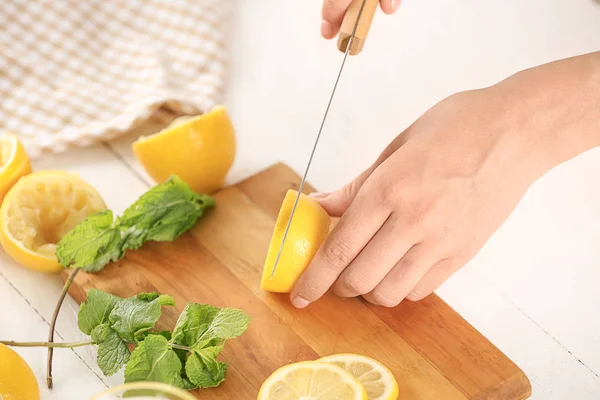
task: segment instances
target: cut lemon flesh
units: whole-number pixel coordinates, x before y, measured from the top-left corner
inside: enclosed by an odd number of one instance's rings
[[[190,117],[186,116],[177,118],[165,129],[151,136],[139,138],[132,146],[133,152],[146,171],[156,182],[161,183],[165,181],[172,175],[177,175],[195,191],[199,193],[210,194],[222,187],[225,181],[225,177],[232,165],[236,154],[236,142],[234,128],[225,107],[218,106],[208,113],[198,116]]]
[[[330,217],[317,201],[306,195],[302,194],[298,202],[290,228],[274,275],[271,279],[271,272],[276,260],[296,197],[298,192],[294,190],[288,190],[279,212],[265,262],[261,284],[261,289],[269,292],[290,293],[296,281],[307,267],[329,232],[331,221]]]
[[[339,366],[351,374],[360,382],[367,392],[369,400],[397,400],[399,393],[398,384],[391,371],[379,362],[366,356],[354,354],[337,354],[319,359],[318,361]]]
[[[47,272],[59,272],[62,268],[55,257],[56,245],[68,232],[90,215],[106,209],[106,205],[96,190],[77,175],[61,171],[41,171],[26,176],[19,180],[8,193],[0,209],[0,242],[8,255],[23,266],[35,270]]]
[[[367,394],[359,382],[350,374],[338,366],[326,363],[308,361],[287,365],[277,370],[263,383],[258,396],[258,400],[329,400],[333,399],[340,400],[367,400]]]
[[[0,203],[2,202],[7,193],[21,177],[31,173],[31,166],[30,161],[21,143],[14,134],[0,134]]]

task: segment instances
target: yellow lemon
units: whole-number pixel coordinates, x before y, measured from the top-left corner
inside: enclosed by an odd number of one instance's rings
[[[0,134],[0,204],[9,190],[21,177],[31,173],[31,166],[30,161],[22,145],[16,136],[12,134]]]
[[[40,400],[38,384],[32,370],[22,357],[16,352],[0,343],[0,399],[7,400]]]
[[[225,107],[220,105],[207,114],[191,118],[187,117],[181,117],[176,120],[168,127],[155,135],[139,138],[132,146],[135,156],[150,176],[158,183],[164,182],[172,175],[177,175],[195,191],[199,193],[211,194],[223,186],[226,176],[234,161],[236,150],[236,140],[233,126]]]
[[[104,201],[95,189],[75,174],[61,171],[41,171],[26,176],[19,180],[7,194],[0,208],[0,241],[6,253],[17,262],[30,269],[46,272],[57,272],[62,269],[55,256],[56,244],[72,229],[90,215],[106,209]]]
[[[305,361],[284,366],[273,373],[263,384],[259,392],[258,400],[329,400],[333,399],[342,400],[368,400],[364,387],[349,373],[340,367],[331,364],[309,361]]]
[[[351,374],[360,382],[367,392],[369,400],[398,400],[399,390],[398,383],[389,369],[377,361],[366,356],[354,354],[337,354],[331,356],[323,357],[317,361],[335,365],[340,367]]]
[[[289,189],[286,195],[279,212],[265,262],[261,284],[261,289],[269,292],[290,293],[296,281],[307,267],[329,232],[331,221],[330,217],[317,201],[304,194],[299,199],[287,237],[274,275],[271,279],[271,273],[277,257],[298,191]]]

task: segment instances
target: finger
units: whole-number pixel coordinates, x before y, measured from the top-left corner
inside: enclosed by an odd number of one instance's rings
[[[339,297],[353,297],[369,293],[381,282],[395,265],[420,238],[414,232],[410,232],[407,227],[396,215],[392,214],[373,238],[348,267],[342,273],[333,286],[333,290]]]
[[[434,249],[430,246],[424,243],[420,243],[413,246],[377,286],[374,290],[363,296],[368,301],[374,304],[389,307],[395,307],[411,292],[427,272],[437,261]]]
[[[301,308],[318,299],[328,290],[342,272],[354,259],[385,222],[390,214],[390,210],[380,204],[373,192],[368,190],[370,186],[367,182],[327,238],[315,255],[309,266],[298,280],[291,294],[291,301],[296,307]]]
[[[401,0],[380,0],[380,4],[383,11],[387,14],[392,14],[396,12],[400,6]]]
[[[462,263],[451,259],[444,259],[435,264],[418,283],[407,296],[407,299],[413,301],[418,301],[428,296],[432,293],[456,272],[462,267]]]
[[[322,13],[321,35],[327,39],[330,39],[336,36],[339,31],[342,21],[347,10],[352,1],[353,0],[324,0],[323,4]]]

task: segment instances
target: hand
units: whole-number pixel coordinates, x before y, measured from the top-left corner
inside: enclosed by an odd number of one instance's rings
[[[344,297],[362,296],[371,303],[389,307],[397,306],[403,299],[418,300],[428,295],[473,257],[509,215],[531,184],[552,167],[600,143],[600,52],[550,64],[520,73],[490,88],[466,92],[449,97],[433,107],[393,141],[374,164],[348,185],[333,193],[315,195],[329,214],[342,217],[297,283],[291,295],[292,303],[301,308],[316,300],[331,288],[338,295]]]
[[[322,11],[321,35],[327,39],[330,39],[336,36],[341,26],[345,14],[352,1],[353,0],[324,0]],[[393,14],[398,8],[402,0],[380,0],[380,4],[383,11],[387,14]]]

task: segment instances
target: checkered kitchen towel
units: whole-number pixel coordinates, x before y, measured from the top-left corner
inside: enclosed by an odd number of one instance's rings
[[[142,122],[163,106],[177,113],[186,114],[206,112],[219,102],[224,83],[225,63],[225,31],[233,0],[0,0],[0,132],[7,131],[20,136],[32,158],[47,152],[58,152],[114,138]]]

